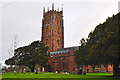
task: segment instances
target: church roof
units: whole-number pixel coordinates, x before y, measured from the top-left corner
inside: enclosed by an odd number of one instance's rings
[[[56,50],[58,51],[48,52],[51,54],[61,54],[59,53],[63,54],[62,53],[66,54],[64,53],[69,53],[69,50],[72,49],[78,50],[79,48],[79,46],[75,46],[73,47],[69,47]]]
[[[59,49],[56,51],[62,51],[72,49],[78,50],[79,46],[72,46],[74,47],[70,47]]]

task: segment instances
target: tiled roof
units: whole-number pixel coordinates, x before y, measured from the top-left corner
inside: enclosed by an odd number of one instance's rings
[[[73,46],[75,47],[70,47],[59,49],[56,51],[62,51],[72,49],[78,50],[79,46]]]
[[[64,53],[69,53],[69,50],[72,49],[78,50],[79,46],[74,46],[76,47],[69,47],[56,50],[58,51],[48,52],[51,54],[61,54],[59,53],[63,54],[62,53],[66,54]]]

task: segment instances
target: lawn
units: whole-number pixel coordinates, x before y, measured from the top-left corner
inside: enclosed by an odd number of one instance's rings
[[[0,80],[2,79],[2,76],[0,74]]]
[[[19,73],[16,74],[12,73],[6,73],[8,74],[3,74],[2,77],[3,79],[1,80],[9,80],[11,79],[9,78],[14,78],[10,80],[18,80],[17,78],[21,79],[22,80],[23,80],[24,77],[25,79],[30,78],[27,80],[33,80],[33,78],[36,78],[38,80],[38,79],[42,79],[43,80],[45,78],[46,79],[59,80],[60,79],[67,80],[67,79],[71,80],[74,79],[72,80],[78,79],[76,80],[83,79],[81,80],[85,79],[89,80],[88,79],[90,80],[91,78],[93,80],[93,78],[96,80],[96,79],[99,80],[99,79],[102,80],[104,79],[107,80],[105,79],[110,80],[115,80],[118,78],[109,77],[113,75],[112,73],[87,73],[86,75],[82,75],[68,74],[64,74],[56,73],[58,74],[54,73],[41,73],[37,74],[33,73],[25,73],[27,74]]]
[[[85,75],[81,75],[69,74],[64,74],[56,73],[58,74],[52,73],[37,73],[39,74],[31,73],[25,73],[27,74],[19,73],[16,74],[12,73],[6,73],[8,74],[4,74],[3,73],[2,78],[105,78],[105,76],[111,76],[114,74],[110,73],[89,73]]]

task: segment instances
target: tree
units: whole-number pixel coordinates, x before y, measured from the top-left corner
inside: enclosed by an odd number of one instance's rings
[[[75,51],[75,55],[74,53],[75,57],[75,61],[78,65],[78,69],[81,65],[82,68],[84,64],[86,66],[88,63],[86,55],[87,53],[87,49],[86,42],[84,38],[83,37],[80,41],[80,45],[82,46],[79,46],[79,49]]]
[[[35,41],[33,42],[27,46],[20,47],[16,49],[15,50],[15,56],[13,57],[16,57],[16,64],[19,65],[24,65],[28,66],[31,70],[33,73],[34,71],[36,63],[37,64],[41,66],[46,67],[47,59],[47,55],[48,47],[44,46],[46,45],[44,44],[39,41]],[[10,61],[11,60],[7,60],[5,61],[9,63]]]
[[[9,63],[8,60],[4,62],[6,63],[4,64],[11,65],[15,65],[15,72],[16,70],[16,58],[14,53],[16,52],[14,52],[17,47],[19,42],[18,39],[17,35],[14,35],[13,41],[11,42],[11,46],[9,50],[8,49],[8,53],[12,56],[14,57],[9,59],[10,61]]]
[[[119,73],[120,56],[119,55],[120,47],[120,43],[118,43],[120,39],[120,32],[119,34],[120,28],[119,24],[120,22],[120,13],[116,14],[116,15],[112,17],[107,19],[103,24],[99,24],[93,31],[89,33],[88,38],[87,37],[85,45],[84,47],[80,46],[79,50],[75,53],[75,59],[77,60],[75,60],[78,65],[83,64],[98,65],[105,64],[103,65],[113,64],[113,72],[114,76],[120,76]],[[86,62],[83,60],[87,60],[87,62]],[[83,56],[85,57],[82,57]],[[84,59],[85,58],[87,59]]]
[[[99,61],[99,64],[106,64],[104,65],[109,64],[113,64],[113,72],[114,76],[119,76],[119,68],[120,60],[119,62],[120,58],[119,53],[119,47],[120,49],[119,45],[120,45],[118,42],[119,36],[120,33],[118,33],[120,26],[118,26],[118,23],[120,23],[120,18],[119,20],[120,13],[118,13],[118,14],[110,18],[105,22],[102,24],[98,26],[97,35],[98,37],[96,45],[95,43],[96,48],[95,49],[91,49],[92,52],[93,50],[92,54],[97,53],[94,55],[98,58],[95,59]],[[93,44],[91,47],[94,46]],[[99,30],[101,31],[98,31]]]

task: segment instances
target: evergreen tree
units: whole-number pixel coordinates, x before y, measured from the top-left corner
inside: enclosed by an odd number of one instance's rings
[[[78,65],[85,64],[94,65],[98,65],[105,64],[103,65],[113,64],[113,72],[114,76],[120,76],[119,73],[120,56],[120,44],[119,42],[120,38],[119,34],[120,36],[120,13],[119,13],[114,16],[114,15],[110,18],[107,19],[103,24],[99,24],[93,31],[89,33],[87,40],[86,38],[86,43],[84,44],[86,44],[83,48],[82,45],[80,47],[78,51],[76,51],[75,56],[75,60]],[[82,57],[83,56],[85,57]]]
[[[44,44],[39,41],[35,41],[33,42],[27,46],[24,46],[16,49],[15,51],[16,58],[16,64],[19,65],[24,65],[28,66],[31,70],[33,73],[34,71],[36,63],[37,64],[41,66],[46,67],[47,59],[47,55],[48,47],[44,46],[46,45]],[[6,64],[9,65],[10,65],[12,60],[10,59],[15,59],[13,57],[15,57],[15,56],[14,56],[11,58],[7,60],[6,59]]]

